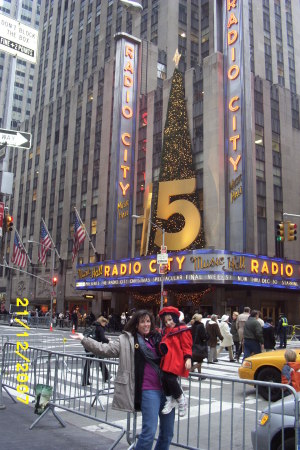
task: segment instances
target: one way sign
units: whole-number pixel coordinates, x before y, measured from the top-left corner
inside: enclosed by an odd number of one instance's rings
[[[31,134],[25,132],[12,130],[0,129],[0,144],[4,144],[4,143],[8,146],[17,147],[26,149],[30,149],[31,145]]]

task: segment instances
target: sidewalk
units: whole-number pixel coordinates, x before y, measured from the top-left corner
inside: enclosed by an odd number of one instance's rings
[[[85,431],[80,426],[76,426],[68,422],[68,415],[65,413],[60,414],[67,427],[63,428],[50,412],[31,430],[29,430],[30,425],[35,421],[38,416],[34,414],[32,405],[25,405],[19,402],[13,403],[5,393],[3,397],[4,404],[6,408],[0,411],[1,436],[0,440],[1,444],[0,447],[4,449],[23,450],[60,450],[64,448],[71,450],[108,450],[114,441],[107,438],[103,434]],[[114,448],[117,450],[125,450],[130,446],[126,444],[126,439],[124,436],[121,442]],[[78,422],[80,417],[76,416]]]

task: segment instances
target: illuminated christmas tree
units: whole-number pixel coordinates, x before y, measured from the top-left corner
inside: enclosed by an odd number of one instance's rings
[[[176,67],[173,76],[169,99],[167,115],[164,131],[159,182],[177,180],[181,180],[195,178],[195,172],[193,164],[191,143],[185,99],[183,77]],[[159,183],[154,183],[153,188],[153,195],[151,213],[151,220],[160,227],[165,229],[166,233],[176,233],[183,229],[185,222],[184,217],[180,214],[173,214],[167,221],[157,217],[158,187]],[[200,205],[199,193],[196,189],[195,193],[178,195],[171,197],[170,202],[181,199],[185,199],[194,204],[199,211]],[[196,249],[205,247],[205,239],[202,225],[201,228],[195,240],[185,249]],[[159,249],[154,242],[156,230],[152,225],[149,239],[148,254],[158,253]]]

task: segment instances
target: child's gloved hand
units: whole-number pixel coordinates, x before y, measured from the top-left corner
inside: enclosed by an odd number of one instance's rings
[[[159,347],[160,351],[160,352],[162,355],[166,355],[168,352],[168,348],[166,344],[165,343],[161,343]]]

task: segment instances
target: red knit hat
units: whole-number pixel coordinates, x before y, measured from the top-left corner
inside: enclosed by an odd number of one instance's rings
[[[172,306],[168,306],[163,308],[159,311],[159,316],[161,317],[166,314],[175,315],[179,318],[180,314],[178,308]]]

